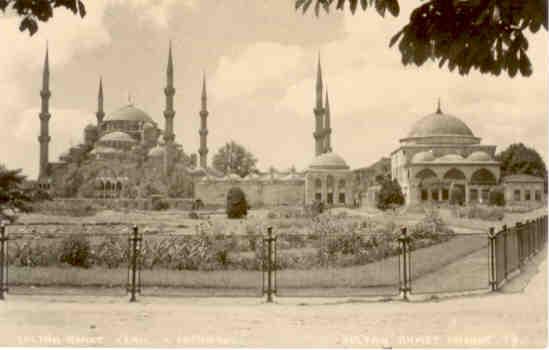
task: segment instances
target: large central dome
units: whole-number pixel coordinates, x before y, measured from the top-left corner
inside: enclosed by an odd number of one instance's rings
[[[473,133],[467,125],[457,117],[443,113],[440,110],[435,113],[426,116],[415,123],[407,137],[410,138],[415,138],[437,136],[461,136],[474,137]]]
[[[140,109],[130,104],[117,110],[109,115],[104,121],[126,121],[143,122],[147,122],[155,124],[155,123],[152,119],[147,113]]]

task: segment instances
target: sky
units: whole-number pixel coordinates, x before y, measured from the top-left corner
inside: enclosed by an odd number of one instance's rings
[[[380,18],[374,11],[351,13],[336,11],[319,17],[294,11],[294,0],[86,0],[87,16],[82,19],[65,10],[57,10],[52,20],[40,26],[38,33],[31,37],[18,31],[18,19],[10,14],[0,15],[0,63],[3,68],[0,78],[0,115],[2,119],[0,161],[10,168],[20,168],[31,178],[37,177],[39,150],[38,142],[41,75],[46,42],[49,46],[51,79],[50,161],[54,161],[71,146],[83,141],[83,127],[95,121],[98,81],[103,76],[106,114],[128,104],[128,94],[135,104],[163,126],[165,74],[169,41],[173,44],[176,95],[174,129],[177,140],[188,154],[197,152],[199,145],[199,120],[201,77],[205,72],[208,89],[209,160],[226,141],[233,140],[245,146],[259,159],[258,168],[265,170],[272,166],[282,170],[294,166],[299,170],[306,168],[315,155],[313,135],[316,63],[320,53],[325,81],[329,90],[332,121],[332,148],[353,168],[364,167],[391,153],[416,121],[436,110],[437,99],[441,99],[442,111],[462,119],[484,143],[498,145],[498,151],[517,141],[535,148],[547,162],[548,37],[544,29],[529,37],[534,73],[529,78],[485,75],[475,72],[462,76],[430,62],[421,67],[401,66],[399,49],[387,47],[390,38],[408,19],[411,7],[403,8],[399,17]],[[400,2],[412,7],[417,2]]]

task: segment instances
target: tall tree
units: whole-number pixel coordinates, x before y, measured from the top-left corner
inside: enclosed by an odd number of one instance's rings
[[[38,29],[38,22],[46,22],[53,17],[54,10],[58,8],[64,8],[83,18],[86,14],[86,10],[82,1],[78,0],[0,0],[0,10],[5,13],[6,11],[10,9],[14,10],[16,14],[22,18],[19,27],[21,32],[27,31],[32,36]]]
[[[397,180],[386,179],[382,181],[381,188],[377,200],[377,207],[382,210],[392,208],[403,205],[405,203],[405,199],[401,188]]]
[[[527,174],[542,177],[547,177],[547,170],[546,165],[542,158],[536,150],[528,147],[521,143],[516,143],[511,145],[501,152],[496,155],[496,159],[501,162],[501,168],[502,176],[517,174]]]
[[[18,212],[24,212],[30,209],[29,205],[32,200],[32,196],[29,189],[25,189],[23,185],[26,178],[25,176],[21,174],[21,169],[11,170],[6,169],[3,165],[0,165],[0,222],[4,217],[12,221],[14,220]]]
[[[527,54],[528,42],[524,34],[528,30],[535,34],[542,26],[547,31],[547,0],[427,0],[412,11],[409,22],[391,38],[389,46],[398,45],[404,65],[414,64],[420,66],[430,59],[438,62],[440,68],[446,65],[451,72],[457,67],[460,74],[465,75],[472,69],[498,76],[504,70],[512,78],[519,72],[524,76],[529,76],[532,72],[531,62]],[[399,0],[295,0],[295,7],[306,13],[313,3],[317,17],[322,9],[328,12],[334,3],[337,10],[344,10],[347,4],[353,15],[359,7],[364,11],[373,6],[381,17],[387,12],[396,17],[400,12]]]
[[[257,158],[243,146],[238,144],[234,141],[230,141],[220,148],[214,156],[212,162],[215,169],[224,174],[233,173],[237,174],[242,177],[243,177],[255,170],[255,166],[257,162]]]

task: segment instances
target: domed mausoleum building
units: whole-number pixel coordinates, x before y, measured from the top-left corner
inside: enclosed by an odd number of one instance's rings
[[[352,203],[351,183],[352,179],[352,173],[350,168],[342,157],[333,152],[327,152],[316,157],[309,166],[306,173],[305,190],[305,203],[311,203],[316,200],[320,201],[329,205],[338,205],[343,206]]]
[[[442,112],[439,105],[437,111],[424,117],[416,122],[406,137],[400,140],[400,147],[391,153],[391,177],[399,182],[405,196],[406,204],[430,201],[441,202],[450,201],[455,188],[462,189],[466,203],[476,202],[480,203],[487,202],[491,188],[499,182],[500,174],[500,165],[494,158],[496,145],[482,145],[481,141],[463,121],[456,117]]]

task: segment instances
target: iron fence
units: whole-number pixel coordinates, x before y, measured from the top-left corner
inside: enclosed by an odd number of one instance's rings
[[[451,234],[429,234],[402,229],[399,234],[274,234],[269,227],[265,235],[240,235],[147,233],[143,235],[137,226],[121,225],[12,225],[0,228],[0,300],[5,293],[16,294],[40,293],[47,294],[130,295],[130,301],[136,301],[139,295],[168,296],[266,296],[269,303],[274,296],[335,297],[368,296],[407,298],[417,294],[437,294],[484,290],[497,290],[517,274],[532,257],[547,245],[547,215],[533,220],[485,233]]]

